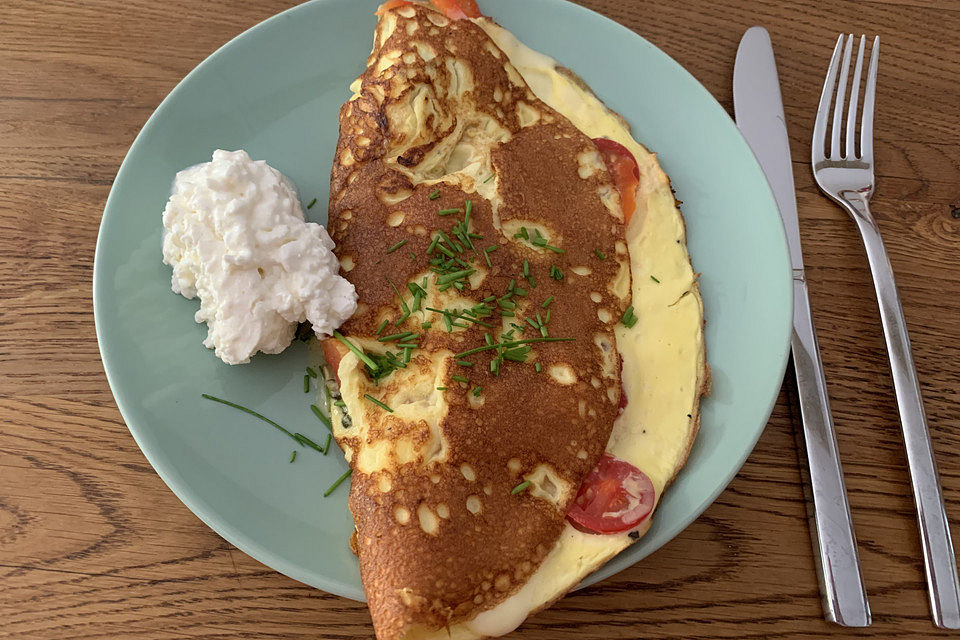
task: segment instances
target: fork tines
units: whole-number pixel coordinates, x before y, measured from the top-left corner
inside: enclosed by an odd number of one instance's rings
[[[862,160],[870,164],[873,160],[873,123],[879,48],[879,36],[874,37],[864,93],[860,133],[859,156],[855,144],[860,86],[866,40],[866,35],[860,35],[857,59],[855,63],[845,129],[845,146],[841,149],[841,134],[843,115],[854,35],[839,35],[824,84],[813,134],[813,157],[815,161],[827,157],[832,160]],[[829,106],[835,95],[832,123],[830,130],[830,151],[828,156],[824,149],[827,137]]]

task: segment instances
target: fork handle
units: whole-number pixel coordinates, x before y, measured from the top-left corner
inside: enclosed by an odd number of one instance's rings
[[[905,320],[891,265],[877,225],[870,212],[868,202],[869,192],[848,191],[838,194],[857,223],[863,239],[875,286],[899,411],[914,499],[917,512],[933,621],[939,628],[960,629],[960,587],[948,519],[946,515],[935,457],[924,410]]]

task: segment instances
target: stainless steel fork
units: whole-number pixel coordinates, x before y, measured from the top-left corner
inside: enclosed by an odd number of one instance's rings
[[[844,107],[854,36],[841,35],[837,41],[823,87],[812,138],[812,168],[818,187],[851,215],[861,232],[875,285],[896,394],[918,520],[933,620],[939,628],[960,629],[960,588],[948,520],[945,512],[938,471],[930,438],[903,312],[890,263],[877,225],[869,209],[868,202],[874,190],[873,123],[880,37],[874,38],[861,111],[858,106],[866,37],[861,35],[850,91],[843,148],[840,141]],[[858,114],[860,121],[859,149],[855,146]],[[829,132],[829,156],[825,151]],[[833,102],[832,125],[828,122]]]

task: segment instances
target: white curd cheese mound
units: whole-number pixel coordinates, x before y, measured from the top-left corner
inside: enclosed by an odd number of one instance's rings
[[[298,322],[309,321],[318,336],[329,335],[356,311],[357,295],[353,285],[338,275],[340,264],[332,251],[335,246],[323,226],[307,222],[295,188],[287,178],[263,161],[253,161],[245,151],[216,150],[211,161],[178,172],[170,198],[163,213],[163,263],[173,266],[172,289],[189,299],[200,297],[200,308],[194,319],[208,324],[208,335],[203,343],[228,365],[246,363],[256,352],[279,353],[291,344]]]

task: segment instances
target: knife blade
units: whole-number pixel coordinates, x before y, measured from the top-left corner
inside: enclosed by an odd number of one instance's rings
[[[745,31],[737,51],[733,82],[734,105],[737,125],[757,158],[773,191],[786,233],[793,272],[794,298],[794,324],[791,344],[803,429],[796,434],[799,447],[805,451],[808,463],[804,475],[811,534],[825,618],[840,625],[860,627],[871,625],[871,615],[862,576],[851,514],[840,461],[823,368],[810,307],[803,263],[791,157],[778,75],[770,37],[765,28],[756,26]]]

